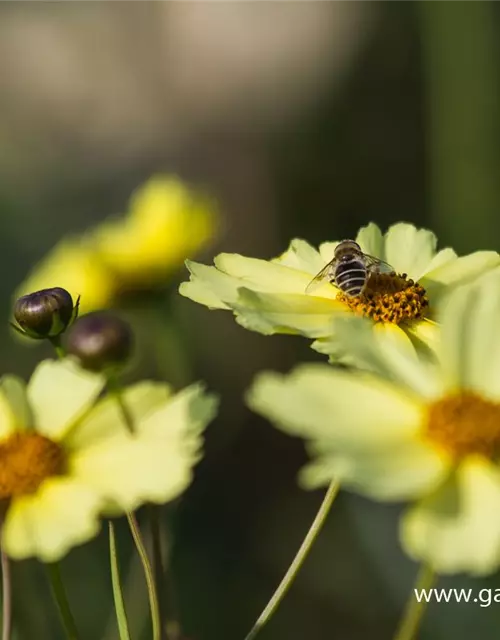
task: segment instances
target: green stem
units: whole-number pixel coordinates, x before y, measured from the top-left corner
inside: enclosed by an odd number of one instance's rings
[[[298,551],[284,577],[266,606],[250,631],[245,638],[245,640],[253,640],[259,632],[270,619],[293,583],[309,552],[323,526],[336,496],[339,490],[339,483],[334,480],[329,486],[318,511]]]
[[[143,568],[146,580],[149,598],[152,623],[152,634],[153,640],[161,640],[161,626],[158,600],[156,592],[156,588],[152,568],[140,532],[139,526],[134,513],[128,513],[127,518],[130,528]]]
[[[128,513],[127,518],[132,535],[142,564],[147,586],[152,622],[153,640],[161,640],[161,622],[158,599],[153,571],[148,556],[140,531],[137,521],[133,513]],[[127,427],[131,434],[135,433],[135,427],[132,415],[124,400],[122,390],[118,380],[114,377],[108,377],[108,387],[116,399],[121,411],[123,419]]]
[[[56,354],[59,359],[63,359],[66,357],[66,353],[62,345],[61,339],[60,335],[55,337],[49,339],[49,340],[54,348]]]
[[[60,572],[59,565],[56,563],[49,563],[45,565],[47,570],[52,591],[53,596],[59,612],[62,624],[68,640],[78,640],[79,637],[77,629],[69,604],[65,591]]]
[[[431,588],[437,578],[432,568],[427,565],[422,565],[417,575],[414,587],[407,602],[406,606],[397,631],[393,640],[411,640],[415,638],[428,603],[425,597],[421,597],[419,602],[415,596],[415,590],[427,590]]]
[[[120,577],[119,563],[116,545],[116,539],[114,525],[112,521],[108,521],[109,535],[110,557],[112,583],[114,602],[119,632],[120,640],[130,640],[130,636],[125,606],[122,591]]]
[[[192,380],[192,368],[184,334],[180,329],[181,321],[176,310],[175,298],[163,292],[153,298],[152,304],[148,306],[147,325],[151,325],[151,334],[153,338],[152,352],[158,376],[169,381],[174,387],[182,388]],[[176,595],[176,585],[169,567],[168,551],[170,540],[170,527],[166,524],[162,529],[160,517],[160,508],[152,505],[149,512],[152,541],[152,556],[156,583],[160,600],[160,612],[162,623],[162,640],[164,635],[169,640],[179,640],[182,635]]]
[[[2,640],[10,640],[12,629],[12,593],[11,572],[10,561],[3,549],[0,551],[1,557],[2,579]]]
[[[154,578],[157,587],[157,591],[159,602],[159,610],[160,620],[164,621],[166,617],[165,614],[163,604],[165,600],[164,595],[164,573],[165,569],[162,546],[162,541],[160,519],[160,508],[155,505],[150,505],[148,512],[150,525],[152,546],[152,551]],[[165,630],[162,623],[161,630],[161,640],[165,640]],[[172,640],[171,636],[176,634],[169,634],[169,640]]]
[[[170,547],[169,527],[162,518],[162,511],[160,506],[150,505],[148,512],[151,532],[153,565],[155,581],[159,600],[160,616],[162,623],[162,640],[179,640],[183,637],[180,623],[174,581],[170,570],[167,574],[168,559]]]
[[[114,396],[122,414],[123,420],[129,432],[133,434],[135,430],[134,420],[132,415],[124,400],[121,385],[116,377],[110,375],[108,378],[108,391]]]

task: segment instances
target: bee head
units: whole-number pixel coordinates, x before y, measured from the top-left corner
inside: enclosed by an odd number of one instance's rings
[[[335,259],[341,259],[350,255],[355,254],[361,253],[361,248],[359,244],[353,240],[347,239],[340,242],[337,246],[335,250]]]

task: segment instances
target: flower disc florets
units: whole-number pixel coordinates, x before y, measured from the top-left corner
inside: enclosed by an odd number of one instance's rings
[[[464,392],[453,396],[445,397],[430,406],[428,415],[427,436],[457,458],[470,454],[479,454],[492,458],[500,454],[500,405],[485,399],[474,393]]]
[[[65,460],[63,449],[56,443],[44,436],[34,432],[17,432],[0,444],[0,500],[9,499],[13,497],[34,493],[47,477],[59,475],[64,472]]]
[[[407,274],[392,273],[373,273],[369,276],[364,292],[357,296],[350,296],[342,292],[337,295],[337,299],[344,303],[356,314],[366,316],[377,322],[382,322],[399,324],[403,322],[423,318],[428,310],[429,302],[425,289],[417,282],[407,278]]]

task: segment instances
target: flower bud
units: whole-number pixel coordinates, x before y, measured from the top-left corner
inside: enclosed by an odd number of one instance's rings
[[[78,313],[79,299],[74,306],[70,292],[60,287],[45,289],[22,296],[15,302],[13,314],[19,326],[12,325],[18,332],[35,339],[49,339],[57,337],[66,330]]]
[[[68,333],[66,343],[66,350],[69,355],[76,356],[83,368],[96,372],[113,369],[122,366],[129,358],[132,352],[133,340],[132,332],[128,323],[113,314],[102,312],[95,312],[83,316],[75,322]]]

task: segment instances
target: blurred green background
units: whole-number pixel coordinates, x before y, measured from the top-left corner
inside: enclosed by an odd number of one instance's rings
[[[495,2],[307,2],[44,2],[0,3],[0,286],[3,329],[0,339],[2,371],[28,376],[37,361],[50,353],[45,347],[27,348],[15,341],[7,327],[12,293],[36,262],[65,234],[84,230],[109,215],[123,211],[133,189],[156,172],[174,173],[212,193],[219,202],[224,226],[217,243],[201,257],[207,262],[221,250],[268,258],[281,252],[294,236],[314,243],[354,236],[360,226],[374,220],[384,228],[400,219],[435,230],[442,246],[452,245],[458,252],[500,248],[496,235],[500,230],[500,8]],[[177,283],[188,276],[182,269],[170,286],[172,298],[164,312],[165,327],[178,336],[175,349],[163,344],[161,368],[178,384],[201,378],[223,397],[220,415],[207,432],[206,456],[197,469],[195,482],[181,500],[164,511],[174,531],[170,562],[184,629],[188,640],[242,640],[287,568],[321,501],[321,492],[305,493],[296,488],[295,475],[306,457],[301,443],[278,433],[244,407],[242,396],[256,372],[266,367],[286,371],[297,361],[320,359],[301,338],[259,336],[237,326],[229,314],[210,312],[175,294]],[[261,635],[262,640],[384,640],[391,637],[414,580],[415,566],[402,555],[397,542],[398,506],[381,506],[342,492],[310,558],[280,609]],[[117,639],[111,604],[105,533],[90,545],[72,552],[61,565],[84,639]],[[16,632],[18,640],[62,638],[42,570],[34,562],[14,566]],[[500,604],[431,604],[420,636],[425,639],[497,639],[500,627]],[[145,586],[124,525],[119,536],[134,638],[149,638]],[[500,587],[497,576],[481,582],[458,577],[441,581],[444,586]],[[143,354],[150,349],[139,306],[128,311],[137,329]],[[143,356],[132,376],[158,376],[159,366]]]

